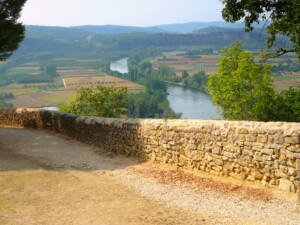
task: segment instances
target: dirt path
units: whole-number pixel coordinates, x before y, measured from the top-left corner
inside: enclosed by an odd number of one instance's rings
[[[193,178],[171,170],[166,170],[150,163],[142,164],[136,160],[103,152],[96,148],[70,140],[58,135],[44,131],[7,128],[0,128],[0,225],[7,225],[99,225],[134,225],[213,224],[299,224],[300,218],[299,207],[294,203],[267,197],[262,193],[257,193],[247,189],[237,189],[232,186],[222,185],[209,180]],[[226,192],[228,187],[237,192]],[[260,198],[258,199],[247,198],[249,195]]]

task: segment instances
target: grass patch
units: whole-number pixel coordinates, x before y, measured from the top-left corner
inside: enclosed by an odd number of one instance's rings
[[[16,96],[24,95],[29,94],[35,93],[40,91],[39,90],[38,88],[25,88],[19,89],[21,88],[15,89],[4,89],[2,87],[0,93],[9,92],[13,93]]]
[[[40,100],[44,100],[45,101],[50,102],[54,105],[60,105],[67,102],[71,100],[76,96],[76,92],[65,92],[61,93],[57,92],[58,93],[51,93],[51,94],[39,97]]]

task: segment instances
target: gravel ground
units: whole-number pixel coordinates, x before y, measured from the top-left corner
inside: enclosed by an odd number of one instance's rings
[[[57,171],[67,179],[70,174],[74,177],[78,177],[77,185],[85,185],[79,181],[86,182],[90,191],[100,187],[92,185],[108,185],[104,188],[112,197],[120,190],[124,191],[122,195],[128,195],[127,201],[132,201],[130,214],[135,212],[134,204],[144,202],[146,210],[158,212],[151,215],[158,219],[145,222],[145,219],[125,224],[138,224],[138,221],[144,221],[139,224],[197,224],[249,224],[300,225],[300,207],[295,201],[276,198],[269,190],[242,186],[226,183],[205,177],[191,175],[179,170],[152,163],[141,163],[136,160],[104,152],[98,149],[46,131],[0,128],[0,160],[0,185],[1,183],[1,173],[6,172],[3,177],[11,176],[13,170],[19,175],[20,171],[29,171],[36,170],[44,173],[45,168]],[[16,160],[30,160],[19,168],[6,159],[12,157]],[[85,193],[78,189],[78,194],[84,197]],[[55,173],[53,179],[54,183],[58,175]],[[67,189],[73,184],[65,183]],[[99,179],[98,183],[93,183],[93,179]],[[117,190],[114,192],[109,192],[112,188]],[[91,203],[89,209],[95,209]],[[160,215],[160,211],[164,211],[164,216]],[[0,205],[0,220],[1,218],[1,203]],[[114,224],[112,223],[99,223],[103,224]],[[77,205],[79,201],[75,199]],[[99,208],[99,203],[95,202]],[[88,182],[89,178],[92,183]]]
[[[218,216],[223,221],[219,224],[253,224],[300,225],[300,208],[297,203],[268,196],[262,196],[262,199],[258,199],[257,196],[248,196],[249,193],[235,194],[228,193],[218,190],[214,190],[210,188],[195,188],[194,186],[170,183],[161,183],[156,179],[151,178],[146,174],[142,175],[131,170],[113,171],[118,180],[140,194],[150,199],[166,202],[170,206],[177,206],[194,213],[205,213],[212,217]]]

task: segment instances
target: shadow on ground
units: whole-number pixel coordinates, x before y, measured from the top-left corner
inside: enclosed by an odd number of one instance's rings
[[[85,144],[79,142],[58,134],[43,130],[20,129],[14,128],[0,128],[0,171],[24,170],[33,169],[62,170],[112,170],[122,168],[139,163],[137,159],[130,158],[103,151],[102,149]]]

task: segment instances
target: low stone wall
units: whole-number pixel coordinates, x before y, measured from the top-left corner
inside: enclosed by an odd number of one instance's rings
[[[137,156],[141,158],[174,165],[181,167],[195,169],[222,176],[228,176],[243,180],[258,182],[266,186],[277,186],[283,190],[291,192],[296,192],[300,184],[299,170],[300,166],[300,123],[277,123],[221,121],[184,120],[120,119],[115,119],[91,117],[83,117],[55,112],[24,109],[0,109],[0,125],[17,126],[35,128],[43,128],[69,136],[83,142],[101,147],[108,151]]]

